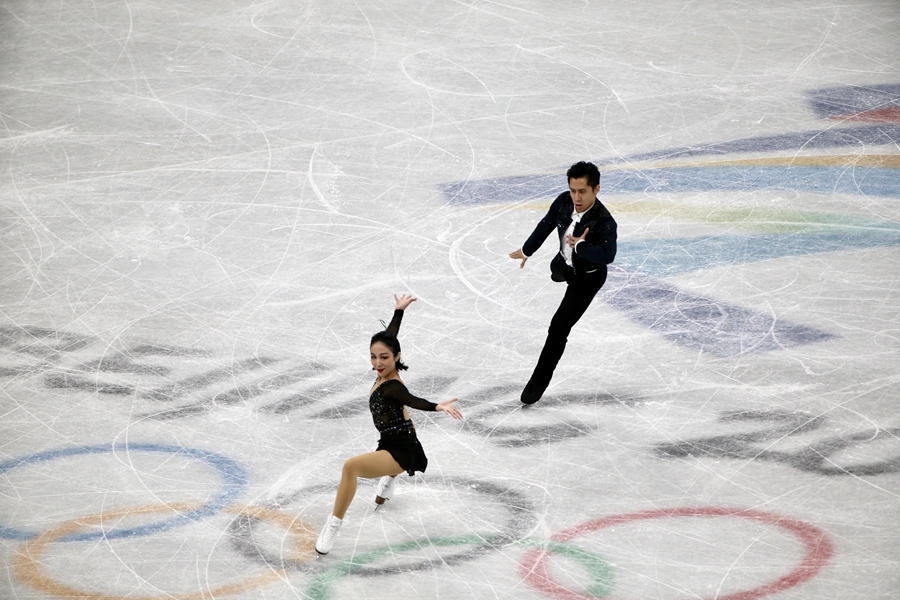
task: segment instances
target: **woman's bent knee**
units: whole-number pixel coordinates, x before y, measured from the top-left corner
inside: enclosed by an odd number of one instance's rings
[[[342,470],[342,476],[349,477],[356,477],[359,469],[358,462],[351,458],[346,461],[343,465]]]

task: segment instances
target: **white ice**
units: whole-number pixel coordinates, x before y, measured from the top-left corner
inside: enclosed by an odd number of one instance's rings
[[[79,2],[9,0],[0,6],[0,553],[0,598],[7,599],[560,599],[885,600],[900,597],[900,125],[900,6],[895,2],[603,2],[385,1]],[[606,286],[574,330],[547,396],[528,410],[518,400],[564,290],[549,279],[552,239],[521,269],[506,255],[522,245],[577,160],[595,160],[603,173],[600,197],[618,220],[620,249]],[[363,481],[332,553],[316,560],[310,544],[330,512],[343,461],[378,443],[365,398],[372,382],[367,345],[401,292],[417,295],[400,332],[410,391],[437,402],[458,396],[463,422],[435,413],[412,414],[430,463],[425,474],[402,478],[396,496],[374,512],[374,481]]]

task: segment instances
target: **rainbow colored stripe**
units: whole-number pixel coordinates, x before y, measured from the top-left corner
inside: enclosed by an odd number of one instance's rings
[[[614,214],[714,225],[709,234],[686,237],[619,239],[617,257],[604,290],[607,305],[676,344],[718,356],[727,357],[831,340],[834,334],[754,310],[691,293],[659,278],[712,268],[730,268],[766,260],[852,250],[900,246],[900,222],[836,212],[799,210],[756,206],[746,198],[759,192],[900,199],[900,154],[893,153],[900,145],[900,85],[820,89],[809,93],[811,107],[822,120],[870,124],[859,126],[832,126],[821,130],[764,136],[649,152],[600,163],[602,200]],[[553,173],[453,182],[439,186],[451,206],[514,205],[530,209],[546,209],[547,202],[565,189],[564,171]]]

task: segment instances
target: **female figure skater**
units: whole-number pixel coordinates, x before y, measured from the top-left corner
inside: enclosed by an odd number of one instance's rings
[[[378,375],[370,394],[369,405],[375,425],[381,434],[377,450],[351,458],[344,463],[332,514],[317,539],[314,549],[323,556],[331,550],[345,514],[356,493],[358,477],[369,478],[381,477],[376,494],[376,503],[381,504],[392,496],[395,477],[405,471],[411,476],[417,471],[425,472],[427,460],[406,407],[412,407],[420,410],[445,412],[457,419],[463,418],[460,412],[454,405],[458,398],[437,404],[411,395],[399,376],[399,371],[409,368],[401,362],[401,350],[397,337],[404,310],[417,299],[410,295],[405,294],[400,296],[395,295],[395,310],[389,327],[370,338],[370,362]]]

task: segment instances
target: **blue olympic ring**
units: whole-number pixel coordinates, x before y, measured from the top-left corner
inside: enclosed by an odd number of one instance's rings
[[[199,508],[156,523],[120,530],[65,536],[59,541],[91,541],[142,536],[164,531],[194,522],[217,512],[230,504],[244,493],[248,484],[247,473],[241,465],[226,456],[209,451],[168,445],[127,443],[121,444],[71,447],[41,452],[9,460],[0,464],[0,475],[22,466],[71,456],[120,452],[142,452],[161,453],[192,458],[203,462],[217,470],[222,477],[222,487],[219,493]],[[38,534],[8,526],[0,525],[0,538],[27,540],[37,536]]]

